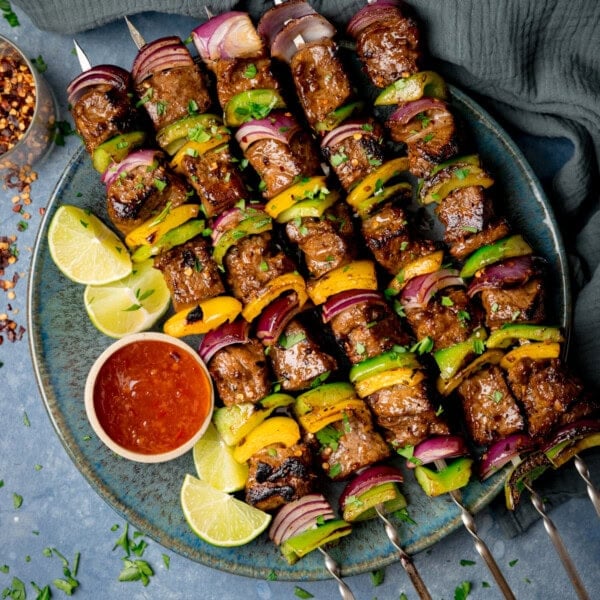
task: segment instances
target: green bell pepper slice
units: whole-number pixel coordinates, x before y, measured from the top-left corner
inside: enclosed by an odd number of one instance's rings
[[[491,333],[486,343],[488,348],[506,348],[510,346],[517,340],[523,339],[540,342],[564,342],[564,337],[558,327],[545,326],[532,324],[509,324],[498,329]]]
[[[281,544],[280,549],[287,562],[291,565],[295,564],[302,557],[319,547],[350,534],[352,530],[351,525],[346,521],[339,519],[333,519],[315,528],[309,529],[286,540]]]
[[[475,154],[469,155],[464,155],[452,158],[446,161],[439,164],[433,168],[429,176],[429,179],[439,172],[449,167],[460,165],[461,166],[465,166],[469,165],[479,167],[481,167],[481,163],[479,155]]]
[[[177,227],[170,230],[158,239],[155,244],[141,246],[135,250],[131,257],[133,262],[140,262],[158,254],[169,250],[174,247],[182,244],[202,233],[205,228],[205,221],[198,219],[192,219]]]
[[[203,113],[182,118],[162,128],[157,134],[156,139],[160,147],[164,149],[169,155],[174,155],[184,144],[187,140],[204,141],[211,137],[222,136],[229,132],[223,125],[222,119],[217,115],[209,113]]]
[[[342,122],[363,109],[364,103],[361,101],[357,101],[342,106],[327,114],[324,120],[316,123],[315,127],[315,131],[323,134],[332,130],[339,126]]]
[[[353,384],[364,380],[370,377],[389,370],[400,368],[404,368],[417,369],[422,367],[415,354],[411,352],[399,352],[390,350],[356,364],[351,367],[349,375],[349,379]]]
[[[307,391],[297,397],[294,404],[294,411],[297,416],[301,416],[313,411],[316,408],[320,408],[337,404],[345,400],[348,400],[356,397],[356,393],[352,385],[346,382],[336,382],[323,384],[313,389]]]
[[[420,202],[425,205],[433,203],[439,203],[452,192],[458,189],[474,186],[479,186],[487,188],[493,185],[494,181],[482,168],[472,165],[459,165],[448,167],[451,173],[450,177],[431,186],[426,188],[422,187],[420,193]]]
[[[397,484],[393,482],[387,482],[373,487],[356,497],[351,497],[346,500],[343,515],[344,520],[351,522],[368,520],[377,517],[376,507],[383,504],[383,512],[389,514],[406,507],[407,503],[406,499],[399,490]]]
[[[278,223],[286,223],[295,219],[308,217],[321,218],[326,210],[332,206],[339,199],[340,195],[338,191],[331,191],[321,197],[311,198],[298,202],[278,215],[276,219]]]
[[[548,469],[553,465],[543,452],[537,451],[525,457],[522,461],[512,468],[507,477],[504,486],[506,507],[510,510],[514,510],[519,503],[522,492],[526,489],[526,485],[530,485]]]
[[[473,459],[469,458],[459,458],[441,470],[437,472],[422,465],[416,466],[414,470],[416,479],[426,494],[431,497],[438,496],[451,491],[462,488],[467,485],[470,479],[471,475]]]
[[[225,232],[218,240],[213,249],[213,258],[218,265],[222,266],[223,260],[229,249],[241,239],[248,236],[257,234],[272,230],[272,218],[263,213],[257,215],[248,217],[244,219],[234,228]]]
[[[445,100],[448,98],[448,88],[443,78],[438,74],[432,71],[420,71],[408,77],[399,79],[384,89],[376,98],[374,104],[377,106],[398,104],[402,102],[409,102],[417,100],[423,97],[430,97]]]
[[[552,464],[554,468],[559,468],[574,457],[577,454],[587,449],[600,446],[600,432],[590,434],[575,441],[567,440],[546,451],[546,455],[548,459]]]
[[[248,121],[266,118],[273,109],[282,109],[286,107],[285,102],[277,90],[271,89],[252,89],[240,93],[232,97],[226,105],[224,112],[224,121],[227,126],[238,127]]]
[[[466,340],[445,348],[435,351],[433,356],[438,366],[441,378],[447,380],[454,376],[462,367],[470,356],[474,354],[482,354],[485,347],[484,345],[487,335],[485,328],[477,328],[470,337]]]
[[[468,257],[463,266],[460,273],[460,277],[465,278],[471,277],[479,270],[491,264],[502,261],[504,259],[532,254],[533,250],[520,234],[516,234],[502,239],[492,244],[483,246],[474,252]]]
[[[276,408],[280,408],[291,405],[295,401],[294,397],[288,394],[282,393],[273,393],[260,400],[259,403],[263,408],[271,410],[275,410]]]
[[[142,131],[134,131],[114,136],[98,146],[92,153],[92,162],[94,167],[98,172],[103,173],[114,162],[119,163],[131,152],[142,145],[146,138],[146,133]]]

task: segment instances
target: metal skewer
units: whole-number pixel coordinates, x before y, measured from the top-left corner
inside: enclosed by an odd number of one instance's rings
[[[577,454],[575,454],[574,461],[577,472],[586,484],[587,493],[597,513],[598,517],[600,517],[600,494],[592,482],[589,470],[584,460]]]

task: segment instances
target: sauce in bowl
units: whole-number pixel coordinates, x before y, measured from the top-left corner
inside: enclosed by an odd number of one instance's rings
[[[211,380],[204,365],[197,354],[181,341],[162,334],[140,334],[119,340],[103,353],[90,372],[86,386],[86,408],[91,424],[104,442],[112,449],[127,458],[144,462],[157,462],[175,457],[188,450],[203,433],[210,420],[213,407],[213,392]]]

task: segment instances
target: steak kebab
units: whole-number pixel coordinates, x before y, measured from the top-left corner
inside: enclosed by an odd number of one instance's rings
[[[142,120],[130,98],[128,73],[117,67],[100,66],[84,72],[69,85],[69,99],[75,123],[96,166],[104,167],[103,179],[107,186],[107,208],[114,225],[128,240],[136,262],[152,257],[165,276],[172,294],[175,315],[165,323],[165,331],[177,336],[206,333],[200,351],[208,365],[225,408],[217,410],[215,421],[232,445],[237,443],[236,454],[242,463],[248,458],[251,467],[246,492],[247,502],[271,512],[286,503],[286,512],[279,512],[273,523],[272,536],[291,563],[309,551],[350,532],[349,523],[337,519],[323,496],[314,493],[317,479],[312,463],[314,442],[301,442],[297,422],[287,417],[268,418],[273,410],[295,400],[287,394],[270,394],[270,370],[262,343],[249,335],[249,321],[236,319],[245,301],[245,318],[256,306],[256,295],[265,307],[269,303],[254,283],[266,280],[264,273],[272,270],[272,281],[282,273],[292,282],[295,293],[284,297],[285,321],[278,317],[282,312],[281,304],[258,315],[257,330],[268,348],[270,365],[286,391],[299,391],[310,387],[336,368],[336,360],[320,349],[301,319],[293,319],[306,298],[303,283],[292,262],[267,238],[268,231],[253,232],[254,250],[250,247],[235,269],[227,270],[228,257],[220,261],[227,273],[227,282],[242,301],[223,295],[224,287],[214,255],[218,249],[218,239],[211,253],[205,223],[193,224],[200,207],[182,216],[177,211],[187,205],[188,187],[170,168],[161,150],[132,150],[145,137],[137,132]],[[345,427],[338,438],[339,457],[333,457],[348,473],[384,459],[390,454],[382,438],[373,429],[369,413],[349,385],[334,384],[334,397],[339,400],[345,391],[345,407],[336,406],[337,420],[329,413],[328,422],[345,419]],[[378,469],[378,479],[369,479],[368,491],[385,484],[385,497],[377,496],[391,507],[402,508],[406,502],[395,484],[401,480],[401,471],[387,467]],[[236,197],[230,203],[239,205],[221,215],[233,226],[252,216],[271,221],[259,208],[241,206]],[[324,397],[332,388],[315,386],[295,401],[310,407]],[[201,191],[205,213],[211,214],[217,177],[213,177]],[[225,145],[226,132],[203,112],[201,122]],[[339,580],[337,564],[327,555],[325,564],[339,582],[345,598],[351,597],[346,585]],[[233,161],[222,165],[240,179]],[[186,107],[201,100],[195,90],[192,99],[185,98]],[[227,234],[218,227],[220,220],[211,233]],[[324,525],[313,530],[313,523],[324,520]],[[182,68],[198,70],[193,63]],[[222,178],[227,186],[232,176]],[[238,190],[246,196],[245,185]],[[274,292],[268,299],[278,300]],[[191,233],[183,228],[193,225]],[[193,182],[199,186],[200,176]]]

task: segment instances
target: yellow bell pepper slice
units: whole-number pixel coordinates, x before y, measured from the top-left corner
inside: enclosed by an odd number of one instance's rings
[[[420,257],[410,262],[402,269],[398,273],[392,280],[387,288],[399,293],[411,279],[418,276],[435,272],[441,268],[444,257],[443,249]]]
[[[219,296],[199,302],[195,307],[177,312],[164,323],[163,332],[178,338],[193,335],[204,334],[227,322],[231,322],[241,313],[242,305],[238,300],[229,296]]]
[[[377,280],[374,263],[369,260],[359,260],[339,267],[327,273],[318,279],[307,284],[307,288],[308,294],[315,305],[323,304],[330,296],[346,290],[359,289],[377,290]]]
[[[180,166],[182,161],[185,156],[200,156],[213,149],[227,144],[230,138],[229,133],[223,133],[218,136],[208,138],[206,141],[197,141],[191,140],[186,142],[177,152],[171,161],[170,165],[177,173],[181,172]]]
[[[281,275],[273,279],[266,285],[263,293],[257,298],[248,303],[242,310],[242,315],[245,320],[249,322],[253,321],[267,306],[282,294],[287,291],[295,291],[298,297],[299,305],[303,306],[308,299],[305,280],[297,273],[293,272]]]
[[[148,220],[136,228],[128,234],[125,239],[127,246],[131,249],[135,248],[141,245],[151,245],[158,239],[169,231],[195,217],[199,214],[200,206],[196,204],[185,204],[172,208],[170,202],[165,209],[156,216]]]
[[[377,195],[374,195],[359,203],[359,204],[356,208],[357,213],[361,219],[367,218],[373,209],[397,194],[402,191],[412,191],[412,185],[407,182],[401,182],[384,188],[383,188],[381,193]]]
[[[479,167],[475,166],[466,166],[461,168],[455,168],[451,177],[429,188],[425,194],[421,199],[421,204],[439,203],[453,191],[457,189],[474,186],[480,186],[484,188],[489,188],[494,184],[494,180],[483,170]]]
[[[321,193],[328,193],[328,189],[326,183],[326,177],[320,175],[304,179],[293,185],[287,188],[269,201],[265,206],[265,210],[271,217],[276,218],[284,211],[290,208],[299,201],[315,197]]]
[[[352,207],[357,208],[361,203],[374,196],[378,196],[384,192],[384,187],[385,183],[402,172],[408,171],[409,167],[409,162],[407,157],[400,157],[386,162],[364,178],[354,187],[347,197],[347,201]]]
[[[290,447],[297,443],[300,438],[300,431],[298,423],[290,417],[282,416],[276,416],[267,419],[250,431],[250,433],[234,448],[233,455],[235,460],[240,463],[244,463],[253,455],[264,448],[273,445],[282,445],[285,447]]]
[[[342,420],[344,411],[355,409],[360,409],[364,407],[363,401],[356,398],[342,401],[332,405],[326,406],[298,417],[301,426],[309,433],[315,433],[332,423]]]
[[[492,349],[485,352],[476,358],[454,376],[447,380],[443,380],[440,376],[437,381],[437,388],[441,395],[447,396],[453,391],[466,379],[472,375],[481,368],[486,365],[500,363],[504,355],[504,351],[497,349]]]
[[[508,369],[520,360],[524,358],[530,358],[536,360],[559,358],[561,350],[559,342],[548,343],[542,342],[524,344],[513,349],[505,354],[499,365],[504,369]]]
[[[414,386],[424,380],[425,376],[422,370],[403,367],[379,373],[361,381],[355,383],[355,388],[357,393],[360,398],[364,398],[383,388],[398,384],[409,386]]]

